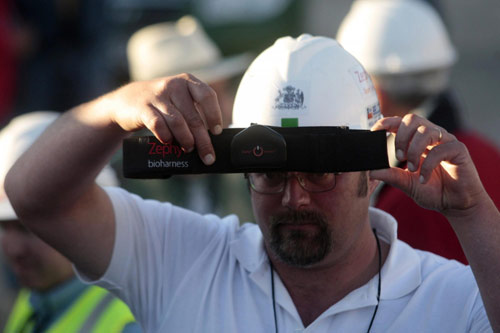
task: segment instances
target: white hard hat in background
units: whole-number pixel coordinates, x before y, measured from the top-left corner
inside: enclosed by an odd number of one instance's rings
[[[455,63],[457,57],[445,27],[437,12],[427,3],[417,0],[355,0],[349,12],[341,24],[336,37],[340,44],[360,61],[368,72],[374,75],[410,73],[428,71],[450,67]]]
[[[164,76],[169,76],[186,72],[194,75],[204,82],[210,83],[230,78],[244,72],[253,58],[251,54],[247,53],[225,58],[223,58],[219,49],[204,31],[198,20],[191,16],[185,16],[175,22],[168,22],[151,25],[143,28],[133,34],[130,39],[127,46],[127,53],[130,75],[132,80],[148,80]]]
[[[309,35],[301,35],[296,39],[289,37],[281,38],[257,57],[245,73],[238,89],[233,110],[233,127],[247,127],[252,123],[274,126],[348,126],[353,129],[369,129],[381,116],[378,100],[372,82],[360,63],[334,40],[326,37],[313,37]]]
[[[27,113],[14,118],[0,131],[0,184],[3,186],[4,179],[9,169],[14,163],[35,141],[45,130],[52,122],[56,120],[60,113],[49,111],[40,111],[38,112]]]
[[[0,220],[13,220],[17,218],[5,194],[3,186],[5,177],[10,168],[15,162],[36,140],[45,130],[61,113],[50,111],[39,111],[24,114],[14,118],[0,132]],[[98,176],[97,181],[101,186],[119,186],[118,179],[114,171],[110,166],[106,166]]]

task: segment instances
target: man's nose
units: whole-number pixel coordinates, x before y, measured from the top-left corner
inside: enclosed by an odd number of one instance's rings
[[[301,207],[310,203],[310,193],[303,188],[300,183],[297,177],[292,175],[288,178],[284,191],[283,189],[282,201],[282,205],[288,207],[296,209]]]

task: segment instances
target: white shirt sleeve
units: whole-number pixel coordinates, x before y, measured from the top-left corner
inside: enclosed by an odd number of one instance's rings
[[[480,293],[478,292],[472,309],[470,318],[471,318],[469,326],[466,332],[474,332],[489,333],[493,331],[487,316]]]
[[[154,326],[162,320],[161,316],[170,305],[169,301],[190,268],[212,252],[215,247],[220,247],[222,242],[229,243],[229,239],[239,226],[239,220],[233,215],[222,219],[213,215],[202,215],[165,203],[152,200],[145,200],[120,188],[107,188],[106,190],[113,204],[116,223],[116,235],[111,262],[105,274],[97,281],[87,281],[101,286],[109,290],[125,301],[130,307],[136,317],[142,324],[149,323]]]

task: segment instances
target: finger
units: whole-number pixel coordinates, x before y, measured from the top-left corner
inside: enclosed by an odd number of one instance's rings
[[[399,168],[386,168],[388,169],[372,170],[369,174],[371,179],[379,180],[391,185],[402,190],[407,193],[409,188],[411,188],[411,183],[412,181],[411,174],[406,171]]]
[[[417,130],[424,120],[424,119],[415,115],[411,114],[407,114],[402,118],[401,123],[396,134],[395,140],[395,144],[396,156],[400,162],[408,159],[408,150],[410,142],[412,141]]]
[[[438,137],[436,143],[442,142],[441,141],[443,138],[443,130],[445,130],[438,127],[433,128],[438,131]]]
[[[198,152],[198,154],[205,164],[209,165],[215,163],[215,152],[211,142],[211,140],[203,120],[200,115],[196,110],[193,104],[192,106],[193,110],[184,114],[184,118],[194,138],[194,143]]]
[[[434,169],[440,165],[446,169],[450,173],[451,168],[453,168],[457,165],[464,164],[468,155],[463,153],[466,149],[464,144],[456,140],[452,141],[435,146],[427,155],[427,157],[423,160],[420,171],[420,176],[419,181],[422,183],[426,183],[429,179]]]
[[[161,96],[157,96],[156,98],[152,99],[151,104],[154,108],[158,110],[165,121],[173,137],[185,151],[189,152],[193,150],[195,141],[186,120],[186,114],[192,113],[196,113],[192,104],[192,102],[190,103],[183,102],[182,108],[177,105],[169,97]],[[190,99],[189,94],[185,93],[183,98],[182,95],[182,89],[173,96],[180,96],[180,100]]]
[[[192,98],[197,104],[197,106],[205,119],[209,128],[213,134],[220,134],[222,131],[222,114],[216,93],[210,86],[200,81],[190,74],[187,85]]]
[[[172,101],[177,110],[182,110],[183,120],[187,130],[190,131],[191,137],[194,141],[193,142],[197,149],[200,158],[208,165],[212,164],[215,160],[215,153],[205,125],[205,121],[197,109],[198,104],[195,105],[189,92],[185,94],[176,94],[171,96]],[[184,135],[184,128],[180,128],[178,133],[174,131],[174,135],[177,139],[177,135]]]
[[[206,165],[212,164],[215,160],[215,153],[209,136],[203,120],[195,105],[196,101],[189,90],[189,84],[194,76],[187,74],[182,74],[172,78],[166,82],[167,87],[162,90],[169,92],[167,97],[160,94],[155,101],[162,107],[166,121],[175,138],[185,147],[190,151],[195,145],[199,155]],[[200,86],[208,86],[198,80]]]
[[[415,121],[420,121],[419,117],[412,115],[408,115],[403,118],[399,117],[386,117],[381,119],[377,121],[371,129],[372,131],[379,130],[385,130],[392,133],[396,133],[395,146],[396,156],[399,161],[406,161],[406,152],[408,144],[412,137],[414,132],[418,127],[418,123]]]
[[[418,170],[422,155],[426,153],[427,149],[431,149],[435,144],[442,140],[442,130],[437,127],[432,127],[420,125],[417,129],[413,136],[411,141],[408,146],[407,153],[408,169],[413,172]]]
[[[388,131],[389,132],[396,133],[401,123],[402,119],[401,117],[385,117],[379,120],[372,126],[371,131],[384,130]]]
[[[177,141],[187,152],[191,152],[195,144],[200,157],[207,166],[215,162],[215,153],[208,133],[201,121],[198,125],[189,127],[185,117],[181,113],[172,103],[168,108],[168,112],[162,112],[164,118],[173,136]]]
[[[166,122],[161,113],[157,108],[152,105],[148,105],[140,115],[141,121],[145,127],[149,129],[153,134],[160,142],[165,143],[169,141],[173,138],[171,133]]]
[[[185,151],[190,152],[194,149],[196,140],[192,132],[192,129],[186,120],[185,111],[181,112],[179,108],[173,103],[167,103],[168,106],[166,111],[163,115],[173,136],[177,142],[181,145]]]
[[[205,118],[203,110],[202,110],[200,105],[198,103],[194,102],[194,105],[196,110],[198,114],[202,120],[205,128],[208,130],[209,128],[206,118]]]
[[[193,134],[195,138],[197,150],[200,157],[206,165],[212,165],[215,161],[215,152],[212,145],[211,140],[208,133],[204,127],[201,131],[199,128],[193,130]]]

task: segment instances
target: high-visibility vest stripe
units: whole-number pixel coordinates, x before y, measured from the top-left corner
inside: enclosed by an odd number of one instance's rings
[[[104,289],[97,287],[91,287],[81,295],[67,311],[63,314],[59,320],[52,325],[50,327],[47,331],[48,333],[69,332],[81,332],[81,329],[90,313],[107,293]]]
[[[135,321],[134,317],[125,303],[118,299],[114,298],[109,306],[102,313],[99,319],[94,327],[94,333],[99,333],[103,332],[116,333],[122,332],[126,325]]]
[[[81,331],[86,332],[90,332],[95,325],[100,316],[104,310],[108,307],[110,302],[113,300],[114,296],[108,293],[103,297],[87,318],[81,328]]]
[[[127,306],[121,301],[100,287],[91,286],[85,290],[71,306],[54,322],[49,326],[46,332],[51,333],[75,333],[79,332],[106,333],[120,332],[126,325],[135,321],[133,316]],[[34,323],[25,328],[27,321],[33,313],[29,300],[30,292],[24,288],[20,292],[7,323],[4,333],[9,333],[32,332]]]
[[[29,305],[29,300],[30,292],[25,289],[21,289],[14,304],[13,308],[9,317],[6,325],[4,329],[4,333],[22,332],[21,330],[31,315],[32,313],[31,308]],[[31,331],[32,327],[24,327],[25,331]],[[33,322],[31,326],[35,325]]]

